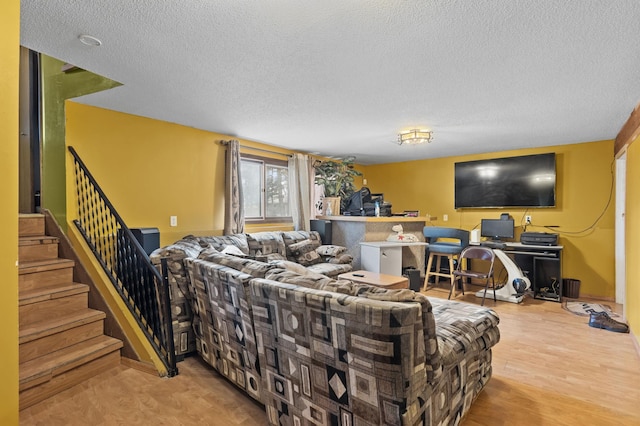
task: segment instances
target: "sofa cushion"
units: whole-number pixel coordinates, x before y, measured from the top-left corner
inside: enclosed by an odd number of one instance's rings
[[[265,278],[275,281],[298,285],[303,287],[310,288],[321,289],[325,285],[335,280],[320,274],[314,274],[302,275],[290,270],[277,268],[269,271],[265,276]]]
[[[307,269],[316,273],[325,275],[329,277],[336,277],[341,274],[349,272],[353,269],[350,263],[343,264],[323,263],[319,263],[308,266]]]
[[[276,265],[277,268],[279,268],[294,272],[300,275],[314,274],[318,275],[315,273],[310,271],[304,266],[300,264],[286,260],[276,260],[274,261],[270,261],[270,263]]]
[[[323,260],[323,262],[337,264],[352,264],[353,260],[352,255],[348,254],[346,247],[334,245],[322,245],[315,250],[320,256]]]
[[[196,241],[200,243],[202,247],[206,248],[208,247],[212,247],[219,251],[225,250],[223,249],[230,245],[238,247],[244,254],[249,255],[249,249],[247,239],[245,234],[235,234],[233,235],[220,236],[208,237],[194,237]]]
[[[299,263],[304,266],[307,266],[322,262],[320,255],[315,251],[319,246],[319,242],[313,240],[307,239],[290,245],[289,248],[297,263]]]
[[[271,254],[264,256],[267,262],[287,261],[286,257],[281,254],[277,253],[271,253]],[[256,260],[260,260],[258,257]]]
[[[188,237],[178,241],[168,246],[159,248],[153,251],[150,255],[150,259],[153,260],[164,258],[177,259],[182,259],[186,257],[197,257],[203,247],[196,240]]]
[[[309,239],[313,241],[317,241],[318,246],[322,245],[321,244],[320,234],[316,231],[306,232],[308,231],[288,231],[286,232],[282,232],[282,237],[285,244],[286,250],[286,256],[288,260],[295,261],[295,257],[292,253],[290,247],[291,245],[304,240]]]
[[[345,253],[344,253],[334,257],[327,257],[324,259],[326,263],[335,264],[347,264],[351,266],[353,261],[353,256],[349,254]]]
[[[284,241],[281,232],[257,232],[255,233],[246,234],[246,237],[250,256],[259,256],[263,255],[266,256],[272,254],[279,254],[286,257],[286,250]]]
[[[208,249],[202,251],[198,257],[198,259],[204,260],[231,268],[258,278],[264,278],[267,271],[274,268],[275,265],[258,261],[251,259],[220,253],[214,250]]]
[[[346,247],[334,245],[321,245],[316,250],[319,255],[323,256],[327,256],[334,257],[346,252]]]

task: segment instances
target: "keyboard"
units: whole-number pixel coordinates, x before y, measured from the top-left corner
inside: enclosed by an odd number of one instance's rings
[[[502,242],[492,241],[484,241],[480,243],[481,246],[488,247],[494,249],[502,249],[506,248],[506,244]]]

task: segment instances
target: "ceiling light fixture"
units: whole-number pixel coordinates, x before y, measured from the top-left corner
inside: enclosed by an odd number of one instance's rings
[[[103,43],[98,39],[90,35],[82,34],[84,35],[79,35],[78,38],[80,42],[88,46],[96,47],[101,45]]]
[[[415,145],[425,143],[430,143],[433,138],[433,132],[429,130],[412,129],[412,130],[403,131],[398,134],[398,138],[397,143],[400,145]]]

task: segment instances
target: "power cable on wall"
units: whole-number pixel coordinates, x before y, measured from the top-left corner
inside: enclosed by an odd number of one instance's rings
[[[581,230],[577,231],[563,231],[556,226],[538,226],[540,227],[548,229],[555,232],[559,234],[574,235],[578,235],[583,234],[594,229],[597,224],[602,218],[606,212],[610,205],[612,200],[615,182],[614,179],[614,168],[615,160],[613,160],[610,167],[611,179],[611,183],[609,195],[607,202],[601,212],[591,225]],[[521,224],[526,215],[528,210],[524,212],[521,220]],[[526,232],[526,223],[523,228]],[[539,225],[528,224],[535,227]]]

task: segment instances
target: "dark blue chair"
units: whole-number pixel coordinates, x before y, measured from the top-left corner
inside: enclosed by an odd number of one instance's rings
[[[453,292],[456,280],[454,273],[455,270],[454,261],[458,259],[463,249],[469,246],[469,231],[455,228],[425,226],[423,231],[428,247],[429,256],[425,273],[424,290],[428,290],[429,278],[433,275],[437,286],[440,277],[448,278],[450,282],[449,300]],[[449,268],[447,273],[441,272],[441,261],[442,257],[447,257],[449,264]],[[431,270],[433,265],[434,257],[436,261],[436,266],[434,271]]]

